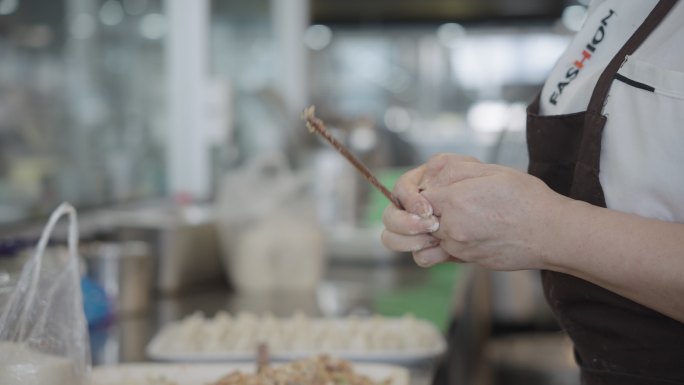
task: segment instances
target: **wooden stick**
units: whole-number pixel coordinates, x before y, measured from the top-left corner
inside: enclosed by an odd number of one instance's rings
[[[364,177],[368,181],[395,205],[399,209],[404,209],[400,201],[383,185],[379,181],[367,167],[341,143],[331,135],[331,133],[327,130],[323,121],[315,116],[315,107],[311,106],[303,111],[302,118],[306,121],[306,125],[310,133],[316,133],[330,144],[336,150],[348,160]]]
[[[262,372],[268,367],[270,363],[269,350],[267,344],[263,343],[259,343],[257,347],[257,374]]]

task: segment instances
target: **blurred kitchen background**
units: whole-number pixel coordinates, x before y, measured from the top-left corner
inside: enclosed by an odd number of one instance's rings
[[[287,316],[298,310],[312,316],[399,315],[409,312],[433,322],[450,340],[447,355],[415,371],[415,383],[456,384],[579,384],[570,347],[545,306],[537,272],[493,273],[454,264],[425,270],[414,266],[409,255],[387,252],[380,243],[381,215],[387,201],[373,190],[333,150],[308,134],[299,116],[304,107],[314,103],[319,118],[390,186],[402,172],[440,152],[456,152],[525,170],[525,106],[534,98],[551,68],[583,21],[587,3],[569,0],[125,0],[0,0],[0,285],[10,289],[24,251],[32,245],[48,214],[62,201],[70,201],[80,212],[85,279],[105,292],[110,305],[88,308],[95,364],[146,360],[145,345],[160,327],[200,309],[210,316],[218,310],[264,312]]]

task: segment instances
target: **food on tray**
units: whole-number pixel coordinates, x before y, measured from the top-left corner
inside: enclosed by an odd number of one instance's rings
[[[249,365],[234,366],[229,364],[197,365],[176,364],[130,365],[123,365],[116,367],[95,368],[93,375],[93,385],[408,385],[408,371],[403,368],[387,366],[356,366],[347,361],[321,355],[284,364],[271,365],[267,364],[253,366]]]
[[[144,380],[140,381],[131,379],[126,379],[119,385],[184,385],[173,381],[164,376],[150,376]]]
[[[387,379],[376,382],[365,376],[355,373],[350,363],[346,361],[333,359],[327,356],[319,356],[319,357],[296,361],[289,364],[277,366],[268,366],[261,368],[257,374],[234,372],[211,385],[289,385],[293,384],[302,385],[317,385],[321,384],[330,385],[389,385],[391,381]]]
[[[326,353],[338,356],[344,353],[355,353],[410,352],[434,350],[444,345],[443,338],[439,331],[428,322],[411,316],[395,318],[377,316],[366,318],[310,318],[298,313],[288,318],[276,318],[272,316],[259,316],[248,313],[240,313],[236,317],[221,311],[213,318],[206,318],[199,312],[180,321],[166,326],[154,339],[151,346],[153,351],[164,355],[183,354],[205,354],[244,353],[253,354],[261,342],[267,344],[274,357],[280,357],[284,354],[303,353],[307,354]]]

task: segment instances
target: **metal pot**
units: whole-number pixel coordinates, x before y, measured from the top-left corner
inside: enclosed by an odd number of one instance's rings
[[[82,254],[86,261],[87,275],[102,286],[111,301],[114,312],[121,314],[137,314],[143,312],[149,306],[153,285],[153,263],[149,247],[146,243],[137,241],[128,241],[116,243],[94,243],[86,245],[82,248]]]

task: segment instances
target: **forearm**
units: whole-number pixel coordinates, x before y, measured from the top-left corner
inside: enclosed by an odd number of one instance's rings
[[[684,225],[654,220],[597,207],[578,201],[568,201],[557,214],[556,226],[552,226],[540,243],[545,257],[545,268],[573,275],[596,284],[678,320],[684,323]]]

